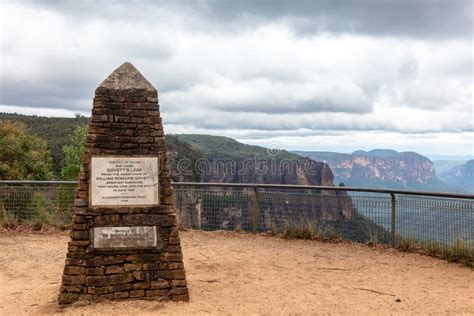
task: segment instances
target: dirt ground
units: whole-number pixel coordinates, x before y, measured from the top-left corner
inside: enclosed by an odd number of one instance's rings
[[[68,236],[66,232],[45,234],[17,233],[0,233],[0,315],[27,314],[72,314],[77,315],[100,314],[241,314],[361,314],[474,314],[474,270],[444,261],[415,254],[400,253],[394,250],[374,249],[362,245],[323,243],[315,241],[289,240],[273,237],[221,232],[206,232],[188,231],[181,233],[185,264],[191,299],[189,303],[138,301],[108,302],[59,309],[56,302],[66,251]]]

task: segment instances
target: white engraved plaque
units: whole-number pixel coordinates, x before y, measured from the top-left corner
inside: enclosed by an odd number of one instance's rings
[[[93,246],[95,249],[130,248],[140,248],[157,247],[157,232],[155,226],[136,226],[132,227],[93,227]]]
[[[156,205],[159,203],[158,198],[158,192],[159,188],[158,179],[158,157],[92,157],[91,162],[91,174],[90,201],[92,206],[137,206]]]

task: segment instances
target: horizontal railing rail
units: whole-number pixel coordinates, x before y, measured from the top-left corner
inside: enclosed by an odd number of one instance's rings
[[[258,188],[281,189],[293,189],[316,190],[341,191],[352,192],[380,193],[389,194],[395,194],[419,196],[441,197],[450,198],[470,199],[474,199],[474,194],[464,194],[445,192],[416,191],[408,190],[381,189],[377,188],[356,187],[336,186],[299,185],[265,184],[237,183],[214,183],[192,182],[172,182],[172,185],[177,187],[184,186],[216,187],[239,187]]]
[[[388,189],[382,188],[357,187],[339,186],[298,185],[282,184],[265,184],[243,183],[230,183],[196,182],[170,182],[173,187],[193,186],[200,187],[226,187],[247,188],[290,189],[315,190],[341,191],[352,192],[374,193],[393,194],[434,197],[468,199],[474,199],[474,194],[469,194],[445,192],[419,191],[411,190]],[[53,185],[70,184],[77,184],[77,181],[45,180],[46,181],[24,180],[0,180],[0,184],[8,184],[12,185],[19,184],[31,185],[38,184],[49,184]]]
[[[0,184],[7,184],[11,185],[20,184],[28,184],[32,185],[39,184],[49,184],[53,185],[70,184],[78,184],[78,181],[74,181],[54,180],[0,180]]]

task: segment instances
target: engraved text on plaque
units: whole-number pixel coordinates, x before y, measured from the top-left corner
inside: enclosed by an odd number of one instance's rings
[[[157,232],[155,226],[137,226],[133,227],[93,227],[93,245],[95,249],[104,249],[127,248],[138,248],[157,247]]]
[[[154,205],[158,204],[158,157],[92,157],[91,164],[91,206],[131,206]]]

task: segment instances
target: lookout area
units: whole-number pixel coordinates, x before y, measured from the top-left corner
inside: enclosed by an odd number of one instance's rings
[[[393,249],[370,248],[365,245],[345,243],[327,243],[303,240],[290,240],[274,237],[239,233],[219,232],[185,231],[180,233],[183,247],[184,263],[188,273],[188,284],[191,298],[189,303],[180,302],[128,301],[117,302],[111,301],[60,309],[57,304],[57,293],[60,282],[68,236],[68,232],[39,233],[0,232],[0,247],[2,251],[0,263],[0,315],[21,314],[146,314],[287,314],[291,313],[346,314],[390,314],[394,313],[427,314],[468,314],[474,312],[474,271],[466,267],[429,257],[410,253],[403,253]]]

